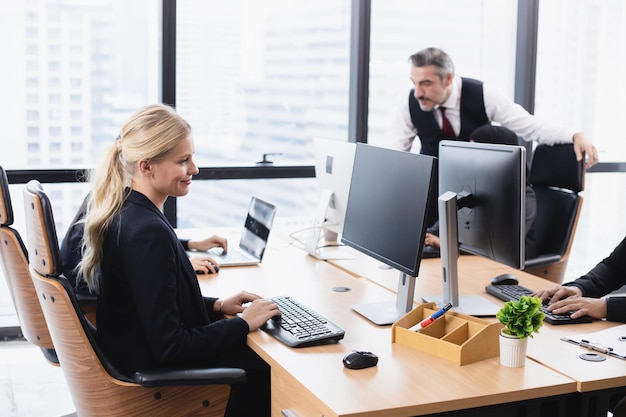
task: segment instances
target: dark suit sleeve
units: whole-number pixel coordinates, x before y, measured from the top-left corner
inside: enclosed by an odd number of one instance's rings
[[[218,299],[219,298],[204,297],[204,301],[206,310],[209,315],[211,321],[214,321],[222,319],[225,317],[224,314],[220,313],[214,311],[214,307],[215,303]]]
[[[575,286],[581,289],[584,296],[598,298],[602,297],[626,285],[626,237],[613,251],[610,255],[599,263],[591,270],[586,274],[572,282],[563,285]],[[607,300],[607,320],[626,322],[626,298],[616,297],[609,297]]]
[[[606,319],[609,321],[620,322],[626,323],[626,297],[621,296],[619,297],[607,297],[607,315]]]

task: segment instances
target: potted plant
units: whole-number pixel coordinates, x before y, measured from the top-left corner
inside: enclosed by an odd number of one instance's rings
[[[542,301],[539,297],[521,296],[519,300],[513,300],[506,302],[502,308],[497,313],[496,318],[505,326],[500,333],[500,360],[502,365],[510,367],[521,367],[525,365],[526,350],[528,338],[532,338],[534,333],[538,333],[539,329],[542,325],[545,316],[542,311]]]

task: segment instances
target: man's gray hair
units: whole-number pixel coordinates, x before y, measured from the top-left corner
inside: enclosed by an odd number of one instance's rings
[[[448,74],[454,74],[454,65],[450,57],[442,50],[438,48],[430,47],[418,52],[410,56],[409,59],[412,65],[419,68],[429,66],[431,65],[437,67],[437,72],[441,79],[444,80]]]

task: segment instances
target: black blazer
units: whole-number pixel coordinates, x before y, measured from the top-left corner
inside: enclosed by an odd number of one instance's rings
[[[104,352],[121,371],[130,374],[136,371],[165,367],[190,366],[209,366],[217,364],[220,354],[245,345],[249,329],[247,323],[241,318],[224,319],[212,311],[215,298],[204,298],[201,293],[196,275],[184,249],[170,224],[158,208],[145,195],[131,190],[120,211],[114,218],[104,240],[97,314],[97,335]]]

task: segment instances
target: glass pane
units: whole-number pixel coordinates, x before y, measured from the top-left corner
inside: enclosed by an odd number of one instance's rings
[[[177,227],[182,228],[206,228],[243,226],[251,196],[254,195],[277,206],[276,225],[283,221],[307,223],[311,222],[316,203],[317,184],[314,178],[296,178],[294,179],[244,180],[209,180],[205,181],[195,180],[192,185],[188,195],[177,200],[178,222]]]
[[[350,0],[322,0],[311,3],[294,0],[178,0],[177,5],[177,109],[193,127],[196,147],[196,160],[201,167],[237,163],[250,164],[261,160],[264,153],[279,153],[267,157],[277,164],[313,164],[311,138],[317,136],[347,140],[350,39]]]
[[[626,94],[626,83],[618,73],[626,59],[626,49],[620,47],[626,40],[626,4],[621,0],[589,1],[552,0],[540,2],[535,112],[539,117],[568,125],[586,134],[598,148],[600,162],[616,162],[626,160],[626,143],[616,129],[626,110],[626,104],[623,99]]]
[[[439,47],[446,51],[454,61],[456,74],[489,82],[513,99],[514,88],[517,0],[448,0],[442,1],[408,0],[372,0],[369,100],[368,143],[386,145],[392,140],[389,136],[394,110],[407,98],[412,85],[409,78],[409,56],[426,47]]]
[[[193,127],[196,149],[195,160],[200,166],[249,165],[262,160],[265,153],[272,153],[265,158],[279,165],[313,165],[312,138],[317,136],[347,141],[350,40],[350,0],[325,0],[309,3],[292,0],[237,0],[226,2],[218,0],[178,0],[177,5],[177,110]],[[277,205],[277,217],[301,216],[314,209],[317,190],[314,179],[293,179],[289,180],[196,181],[189,196],[178,200],[178,226],[182,228],[210,226],[234,226],[242,224],[251,195],[256,195]]]
[[[11,1],[3,5],[0,15],[0,48],[12,64],[0,66],[0,91],[10,99],[0,100],[0,121],[3,128],[0,143],[3,149],[11,149],[11,158],[3,158],[2,163],[5,169],[81,168],[92,165],[101,145],[111,143],[117,136],[122,122],[139,106],[159,100],[160,72],[160,0],[87,0],[81,1],[59,0],[55,1]]]

